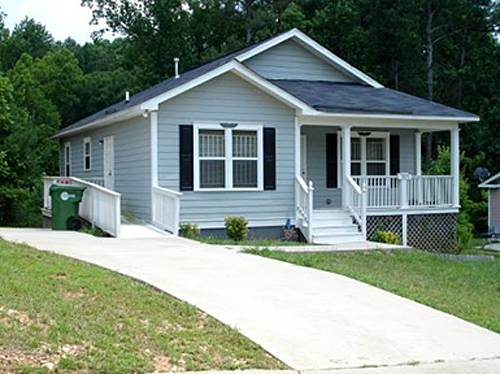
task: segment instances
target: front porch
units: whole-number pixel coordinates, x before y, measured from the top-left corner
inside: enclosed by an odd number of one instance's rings
[[[375,119],[366,120],[360,119],[358,124],[339,124],[335,118],[319,123],[317,118],[302,118],[297,120],[295,134],[296,176],[296,223],[308,241],[318,243],[325,242],[325,211],[346,212],[351,217],[360,237],[364,240],[371,239],[376,231],[393,231],[399,235],[403,245],[411,245],[417,241],[415,236],[423,236],[422,225],[434,227],[431,231],[438,231],[448,244],[457,233],[449,230],[450,225],[455,226],[459,205],[459,133],[458,124],[442,124],[434,126],[416,121],[394,121],[393,125],[378,123]],[[450,135],[451,155],[450,175],[422,175],[422,135],[426,132],[448,131]],[[335,230],[326,242],[335,243]],[[345,228],[351,226],[346,222]]]

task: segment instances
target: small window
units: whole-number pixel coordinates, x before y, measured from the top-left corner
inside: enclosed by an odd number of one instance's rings
[[[258,188],[258,136],[257,131],[241,131],[235,130],[232,132],[233,142],[233,188]]]
[[[200,170],[200,188],[204,188],[208,189],[213,188],[225,188],[225,134],[224,130],[200,130],[199,135],[199,148]]]
[[[90,171],[91,169],[91,138],[89,137],[84,139],[83,149],[84,161],[83,159],[84,165],[84,170],[86,171]]]
[[[69,177],[71,174],[71,144],[70,142],[66,142],[64,148],[64,172],[66,177]]]

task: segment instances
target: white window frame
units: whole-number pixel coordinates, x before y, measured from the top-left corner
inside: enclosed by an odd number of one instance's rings
[[[381,132],[365,131],[371,133],[367,136],[364,131],[354,131],[351,135],[351,140],[354,138],[361,138],[361,177],[369,177],[372,175],[367,175],[367,163],[385,163],[386,167],[386,173],[383,175],[376,175],[380,177],[390,176],[390,132]],[[384,139],[386,151],[384,161],[372,160],[367,160],[366,140],[370,138]],[[338,154],[338,184],[339,188],[342,188],[343,178],[343,155],[342,148],[343,142],[342,133],[338,131],[338,148],[337,146]]]
[[[194,162],[194,191],[206,192],[227,191],[263,191],[263,173],[264,169],[263,146],[263,131],[264,125],[259,123],[248,123],[238,122],[236,127],[232,128],[221,126],[221,123],[236,123],[233,121],[220,121],[216,122],[203,122],[194,124],[194,132],[193,136],[194,146],[193,150]],[[200,169],[199,142],[199,134],[200,130],[225,130],[225,157],[220,159],[225,159],[225,188],[200,188]],[[237,160],[257,160],[257,187],[253,188],[241,188],[233,187],[233,161]],[[233,157],[233,141],[232,136],[233,130],[242,131],[257,131],[257,145],[258,155],[257,159],[251,158]],[[212,157],[208,159],[216,159]]]
[[[69,177],[71,176],[71,168],[72,170],[71,163],[71,142],[66,142],[64,145],[64,176]],[[69,174],[68,172],[69,169]]]
[[[87,172],[92,170],[92,146],[91,137],[87,137],[83,139],[83,170]],[[89,152],[90,153],[86,154],[86,145],[89,144]],[[87,168],[86,160],[87,156],[89,159],[89,168]]]

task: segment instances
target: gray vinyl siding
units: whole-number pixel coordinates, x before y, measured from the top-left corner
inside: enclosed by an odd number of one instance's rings
[[[246,61],[245,64],[266,78],[271,79],[297,79],[319,81],[346,82],[352,82],[352,79],[328,63],[317,57],[314,54],[292,40],[289,40],[274,47]]]
[[[307,176],[308,180],[312,180],[314,185],[314,207],[319,209],[324,208],[337,208],[342,206],[342,190],[338,188],[327,188],[326,177],[326,134],[333,134],[339,129],[335,127],[319,126],[304,126],[301,133],[307,135]],[[376,130],[364,129],[364,131],[380,131],[389,132],[393,135],[400,135],[400,171],[415,174],[415,138],[413,130],[401,129],[392,129]],[[353,131],[357,131],[354,127]]]
[[[498,228],[500,229],[500,189],[490,188],[492,189],[489,189],[490,196],[489,201],[489,225],[493,227]]]
[[[199,224],[203,228],[224,226],[224,218],[231,216],[245,216],[249,221],[250,226],[259,227],[277,225],[284,225],[287,218],[294,218],[294,111],[231,73],[227,73],[161,105],[158,118],[159,147],[159,186],[179,191],[179,125],[205,121],[238,122],[252,122],[276,129],[277,179],[277,189],[272,191],[239,192],[233,191],[215,192],[197,191],[199,192],[184,191],[181,199],[180,216],[181,222],[191,222]]]
[[[131,214],[138,219],[151,220],[151,173],[150,132],[150,118],[138,117],[133,119],[118,123],[61,140],[60,144],[61,148],[61,174],[64,174],[64,144],[69,140],[71,144],[71,175],[82,179],[97,178],[103,178],[104,174],[103,167],[103,144],[98,143],[106,136],[114,136],[115,190],[122,195],[122,212]],[[87,137],[91,137],[91,171],[84,171],[83,148],[83,139]]]

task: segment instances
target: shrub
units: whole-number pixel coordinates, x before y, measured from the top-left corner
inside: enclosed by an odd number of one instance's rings
[[[226,232],[229,238],[237,242],[242,241],[247,239],[249,231],[248,226],[248,221],[243,217],[229,217],[225,219]]]
[[[182,237],[190,239],[196,239],[200,234],[200,230],[197,224],[187,223],[185,223],[180,225],[181,233]]]
[[[396,234],[392,232],[388,231],[377,231],[374,236],[373,241],[381,243],[392,244],[401,245],[402,242],[400,237]]]

